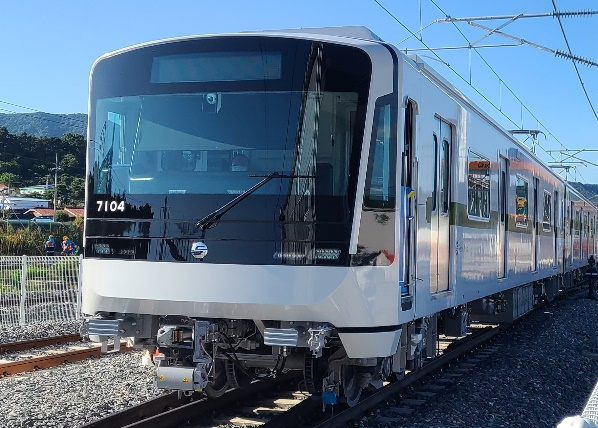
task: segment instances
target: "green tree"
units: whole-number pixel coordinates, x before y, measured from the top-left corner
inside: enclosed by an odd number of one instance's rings
[[[77,205],[83,206],[85,198],[85,180],[80,177],[74,177],[71,181],[67,187],[68,189],[69,199],[72,204]]]
[[[4,172],[0,173],[0,183],[3,184],[7,185],[8,187],[12,187],[15,183],[19,181],[19,177],[15,174],[8,172]]]
[[[68,222],[70,219],[69,215],[64,211],[62,210],[60,210],[56,212],[55,221],[60,222]]]

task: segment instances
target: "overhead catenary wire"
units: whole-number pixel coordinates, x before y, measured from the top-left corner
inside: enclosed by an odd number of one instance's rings
[[[455,18],[445,14],[446,18],[437,20],[434,22],[465,22],[474,20],[478,21],[483,20],[510,19],[528,18],[545,17],[551,17],[555,18],[566,17],[572,17],[594,15],[598,14],[598,11],[582,11],[564,12],[555,10],[555,12],[549,13],[522,14],[512,15],[489,16]]]
[[[473,50],[489,69],[520,104],[532,117],[562,148],[567,148],[536,116],[505,82],[488,62],[474,46],[471,46]],[[453,25],[470,46],[472,44],[467,37],[455,23],[451,21]],[[449,18],[449,16],[434,0],[430,0],[433,5],[442,13]],[[537,146],[541,148],[544,152],[554,160],[556,160],[554,157],[545,147],[538,143]],[[490,104],[502,113],[501,109],[492,103]],[[510,121],[517,126],[514,121]]]
[[[453,73],[467,84],[487,102],[494,107],[510,122],[517,127],[517,124],[507,115],[502,111],[490,100],[482,93],[476,88],[464,77],[453,68],[449,63],[444,60],[432,49],[424,42],[420,41],[427,49],[431,53],[437,58],[437,60],[446,65]],[[419,40],[414,33],[407,27],[391,12],[378,1],[380,0],[373,0],[377,4],[408,32],[414,37]]]
[[[597,120],[596,111],[586,90],[585,85],[577,67],[577,62],[589,66],[598,66],[598,63],[573,54],[560,17],[585,16],[598,14],[596,11],[566,12],[559,11],[554,0],[552,0],[555,12],[547,14],[524,14],[504,16],[480,17],[458,18],[453,18],[445,14],[448,17],[434,22],[451,22],[460,31],[454,22],[464,21],[470,25],[487,31],[487,35],[475,42],[468,45],[467,48],[473,48],[475,44],[492,34],[496,34],[518,42],[521,44],[526,44],[551,53],[558,57],[572,61],[583,90],[590,107]],[[568,53],[558,50],[554,50],[504,33],[498,30],[519,18],[538,17],[540,16],[550,16],[558,19],[560,27],[568,48]],[[472,22],[474,20],[483,20],[486,19],[509,19],[511,20],[494,29]],[[536,144],[555,161],[560,161],[552,155],[552,151],[561,153],[569,150],[543,125],[546,130],[560,145],[564,150],[547,150],[540,144]],[[582,160],[584,166],[591,165],[596,166],[596,164],[576,156],[576,159]],[[521,105],[541,124],[529,109],[522,103]],[[436,6],[440,10],[444,13],[440,7],[431,0]],[[577,166],[574,166],[574,171],[578,172]],[[476,52],[485,62],[485,59],[476,51]],[[487,64],[490,69],[494,72],[491,66]]]
[[[412,35],[404,39],[405,40],[414,37],[425,46],[425,48],[435,56],[437,60],[443,63],[456,75],[467,84],[487,102],[498,111],[510,122],[519,128],[515,121],[498,106],[493,103],[465,78],[450,66],[448,62],[444,60],[419,37],[414,36],[416,33],[410,30],[383,5],[379,1],[375,0],[378,5],[405,29]],[[504,81],[480,53],[477,49],[461,31],[454,22],[453,24],[468,44],[467,48],[472,48],[475,52],[498,79],[501,84],[506,88],[519,103],[524,110],[531,115],[531,116],[544,131],[563,149],[568,149],[537,117]],[[585,12],[557,12],[550,14],[541,14],[547,16],[557,17],[564,16],[562,17],[585,15],[593,15],[598,14],[598,12],[589,11]],[[593,65],[592,62],[571,54],[564,54],[560,57],[565,57],[573,61],[577,61],[586,65]],[[553,154],[540,143],[535,144],[552,159],[557,161]],[[433,0],[430,2],[447,17],[447,21],[452,18],[442,10],[442,8]],[[430,26],[435,21],[420,29],[417,33]],[[518,15],[506,16],[505,18],[517,17],[522,15]],[[553,52],[558,56],[558,51]]]
[[[595,117],[598,121],[598,115],[592,103],[582,78],[579,72],[577,65],[576,60],[572,61],[583,91]],[[569,55],[571,55],[571,48],[562,23],[560,16],[557,15],[558,22],[569,52]],[[556,13],[558,10],[555,0],[551,0]]]
[[[45,113],[45,112],[29,107],[9,102],[1,100],[0,99],[0,103],[23,109],[38,113]],[[64,118],[68,120],[79,121],[77,122],[85,123],[85,121],[78,119],[68,117],[61,114],[54,114],[56,115]]]
[[[26,107],[11,103],[0,100],[0,103],[11,105],[20,108],[31,110],[34,112],[32,113],[20,113],[13,110],[6,109],[0,107],[0,112],[4,112],[10,114],[29,114],[34,115],[38,119],[47,122],[55,123],[61,125],[68,126],[74,129],[81,129],[80,135],[86,135],[86,122],[83,120],[58,114],[50,113],[45,112]],[[55,120],[39,115],[35,115],[36,113],[43,114],[50,114],[53,116],[57,116],[60,118],[64,119],[64,121],[59,121]],[[81,124],[74,123],[72,122],[78,122]]]
[[[495,34],[518,42],[518,46],[525,44],[533,47],[553,54],[558,57],[570,60],[574,63],[578,62],[588,66],[594,66],[598,67],[598,63],[594,61],[575,55],[571,53],[566,53],[562,51],[548,48],[539,44],[531,42],[528,40],[516,37],[502,32],[497,29],[493,29],[474,22],[466,22],[472,26],[487,31],[488,35]],[[471,48],[473,47],[478,48],[481,46],[475,46],[477,42],[475,42],[465,48]]]
[[[85,132],[80,133],[83,135],[85,134],[86,128],[84,125],[74,125],[71,123],[62,122],[51,120],[53,119],[46,118],[39,116],[35,116],[39,119],[44,121],[49,122],[55,123],[61,125],[70,126],[74,128],[75,129],[80,129]],[[11,114],[18,114],[20,113],[5,109],[1,108],[0,108],[0,111],[5,112]],[[76,128],[79,126],[81,128]]]
[[[516,127],[519,125],[499,107],[487,97],[469,81],[453,68],[449,63],[444,60],[422,40],[421,40],[404,24],[378,0],[373,1],[380,7],[392,18],[408,32],[419,41],[424,45],[429,52],[435,56],[438,60],[444,64],[458,77],[468,85],[489,104],[493,107],[511,123]],[[566,148],[563,144],[548,130],[504,81],[474,47],[473,49],[505,87],[535,120],[559,143],[561,147]],[[432,0],[431,1],[445,16],[449,16]],[[464,37],[466,41],[470,44],[470,42],[465,35],[461,32],[459,28],[455,25],[460,34]],[[542,150],[546,152],[546,150],[543,146],[538,145]],[[547,153],[551,157],[553,156]]]

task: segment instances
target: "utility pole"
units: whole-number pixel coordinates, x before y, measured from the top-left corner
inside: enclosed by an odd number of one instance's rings
[[[55,165],[55,170],[54,191],[53,212],[53,220],[55,223],[56,219],[56,215],[57,195],[57,183],[58,163],[58,156],[56,152]]]

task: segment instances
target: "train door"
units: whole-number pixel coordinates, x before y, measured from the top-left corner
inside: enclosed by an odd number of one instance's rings
[[[497,242],[498,246],[497,251],[498,267],[497,278],[505,278],[508,270],[508,245],[507,229],[508,213],[507,209],[508,193],[508,160],[500,156],[499,173],[498,198],[497,198],[499,206],[498,209],[499,213],[498,234]]]
[[[577,264],[579,265],[579,260],[581,260],[581,211],[579,211],[575,210],[575,223],[577,223],[572,226],[575,230],[575,241],[573,244],[574,247],[576,247],[577,251],[575,251],[575,258],[577,258],[578,262]]]
[[[595,255],[596,248],[595,235],[596,216],[592,216],[590,223],[590,235],[591,255]]]
[[[558,232],[560,228],[559,220],[560,216],[558,215],[559,205],[559,192],[554,190],[553,213],[553,217],[552,221],[553,227],[553,257],[554,261],[553,266],[558,268]]]
[[[580,224],[581,231],[580,235],[582,240],[581,251],[581,258],[582,262],[588,258],[588,250],[589,246],[588,239],[588,214],[582,211],[584,213],[580,216],[582,221],[581,226]]]
[[[572,200],[570,203],[569,212],[570,212],[568,229],[569,231],[569,242],[568,263],[571,267],[573,263],[574,243],[574,217],[575,213],[573,208],[574,204]]]
[[[538,178],[533,178],[533,217],[531,222],[532,228],[532,271],[538,271],[538,222],[539,221],[538,214],[538,188],[539,182]]]
[[[585,215],[582,208],[580,211],[579,220],[580,221],[579,226],[579,235],[580,247],[579,256],[581,261],[583,261],[585,256]]]
[[[596,216],[594,215],[591,222],[590,229],[592,250],[591,254],[596,256],[596,237],[595,233],[596,221]]]
[[[415,222],[416,217],[416,198],[411,196],[413,189],[416,189],[417,183],[417,171],[415,155],[415,130],[416,104],[411,100],[407,100],[405,108],[404,142],[401,155],[402,164],[401,173],[401,186],[404,190],[404,196],[405,200],[403,203],[404,211],[401,216],[404,218],[403,229],[401,232],[405,238],[402,245],[404,271],[401,276],[405,284],[402,288],[401,293],[401,306],[403,310],[408,310],[412,308],[415,292],[412,288],[416,282],[416,237],[417,226]]]
[[[431,281],[430,285],[432,293],[449,290],[449,270],[450,226],[449,221],[450,199],[450,185],[452,130],[449,124],[436,117],[434,140],[434,187],[431,217]]]

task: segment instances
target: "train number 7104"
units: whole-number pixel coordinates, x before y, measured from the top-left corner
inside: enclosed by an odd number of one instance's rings
[[[107,201],[98,201],[96,202],[98,206],[98,212],[109,212],[107,211],[114,212],[119,211],[124,212],[125,210],[125,202],[123,201],[118,202],[116,201],[109,201],[105,200]]]

